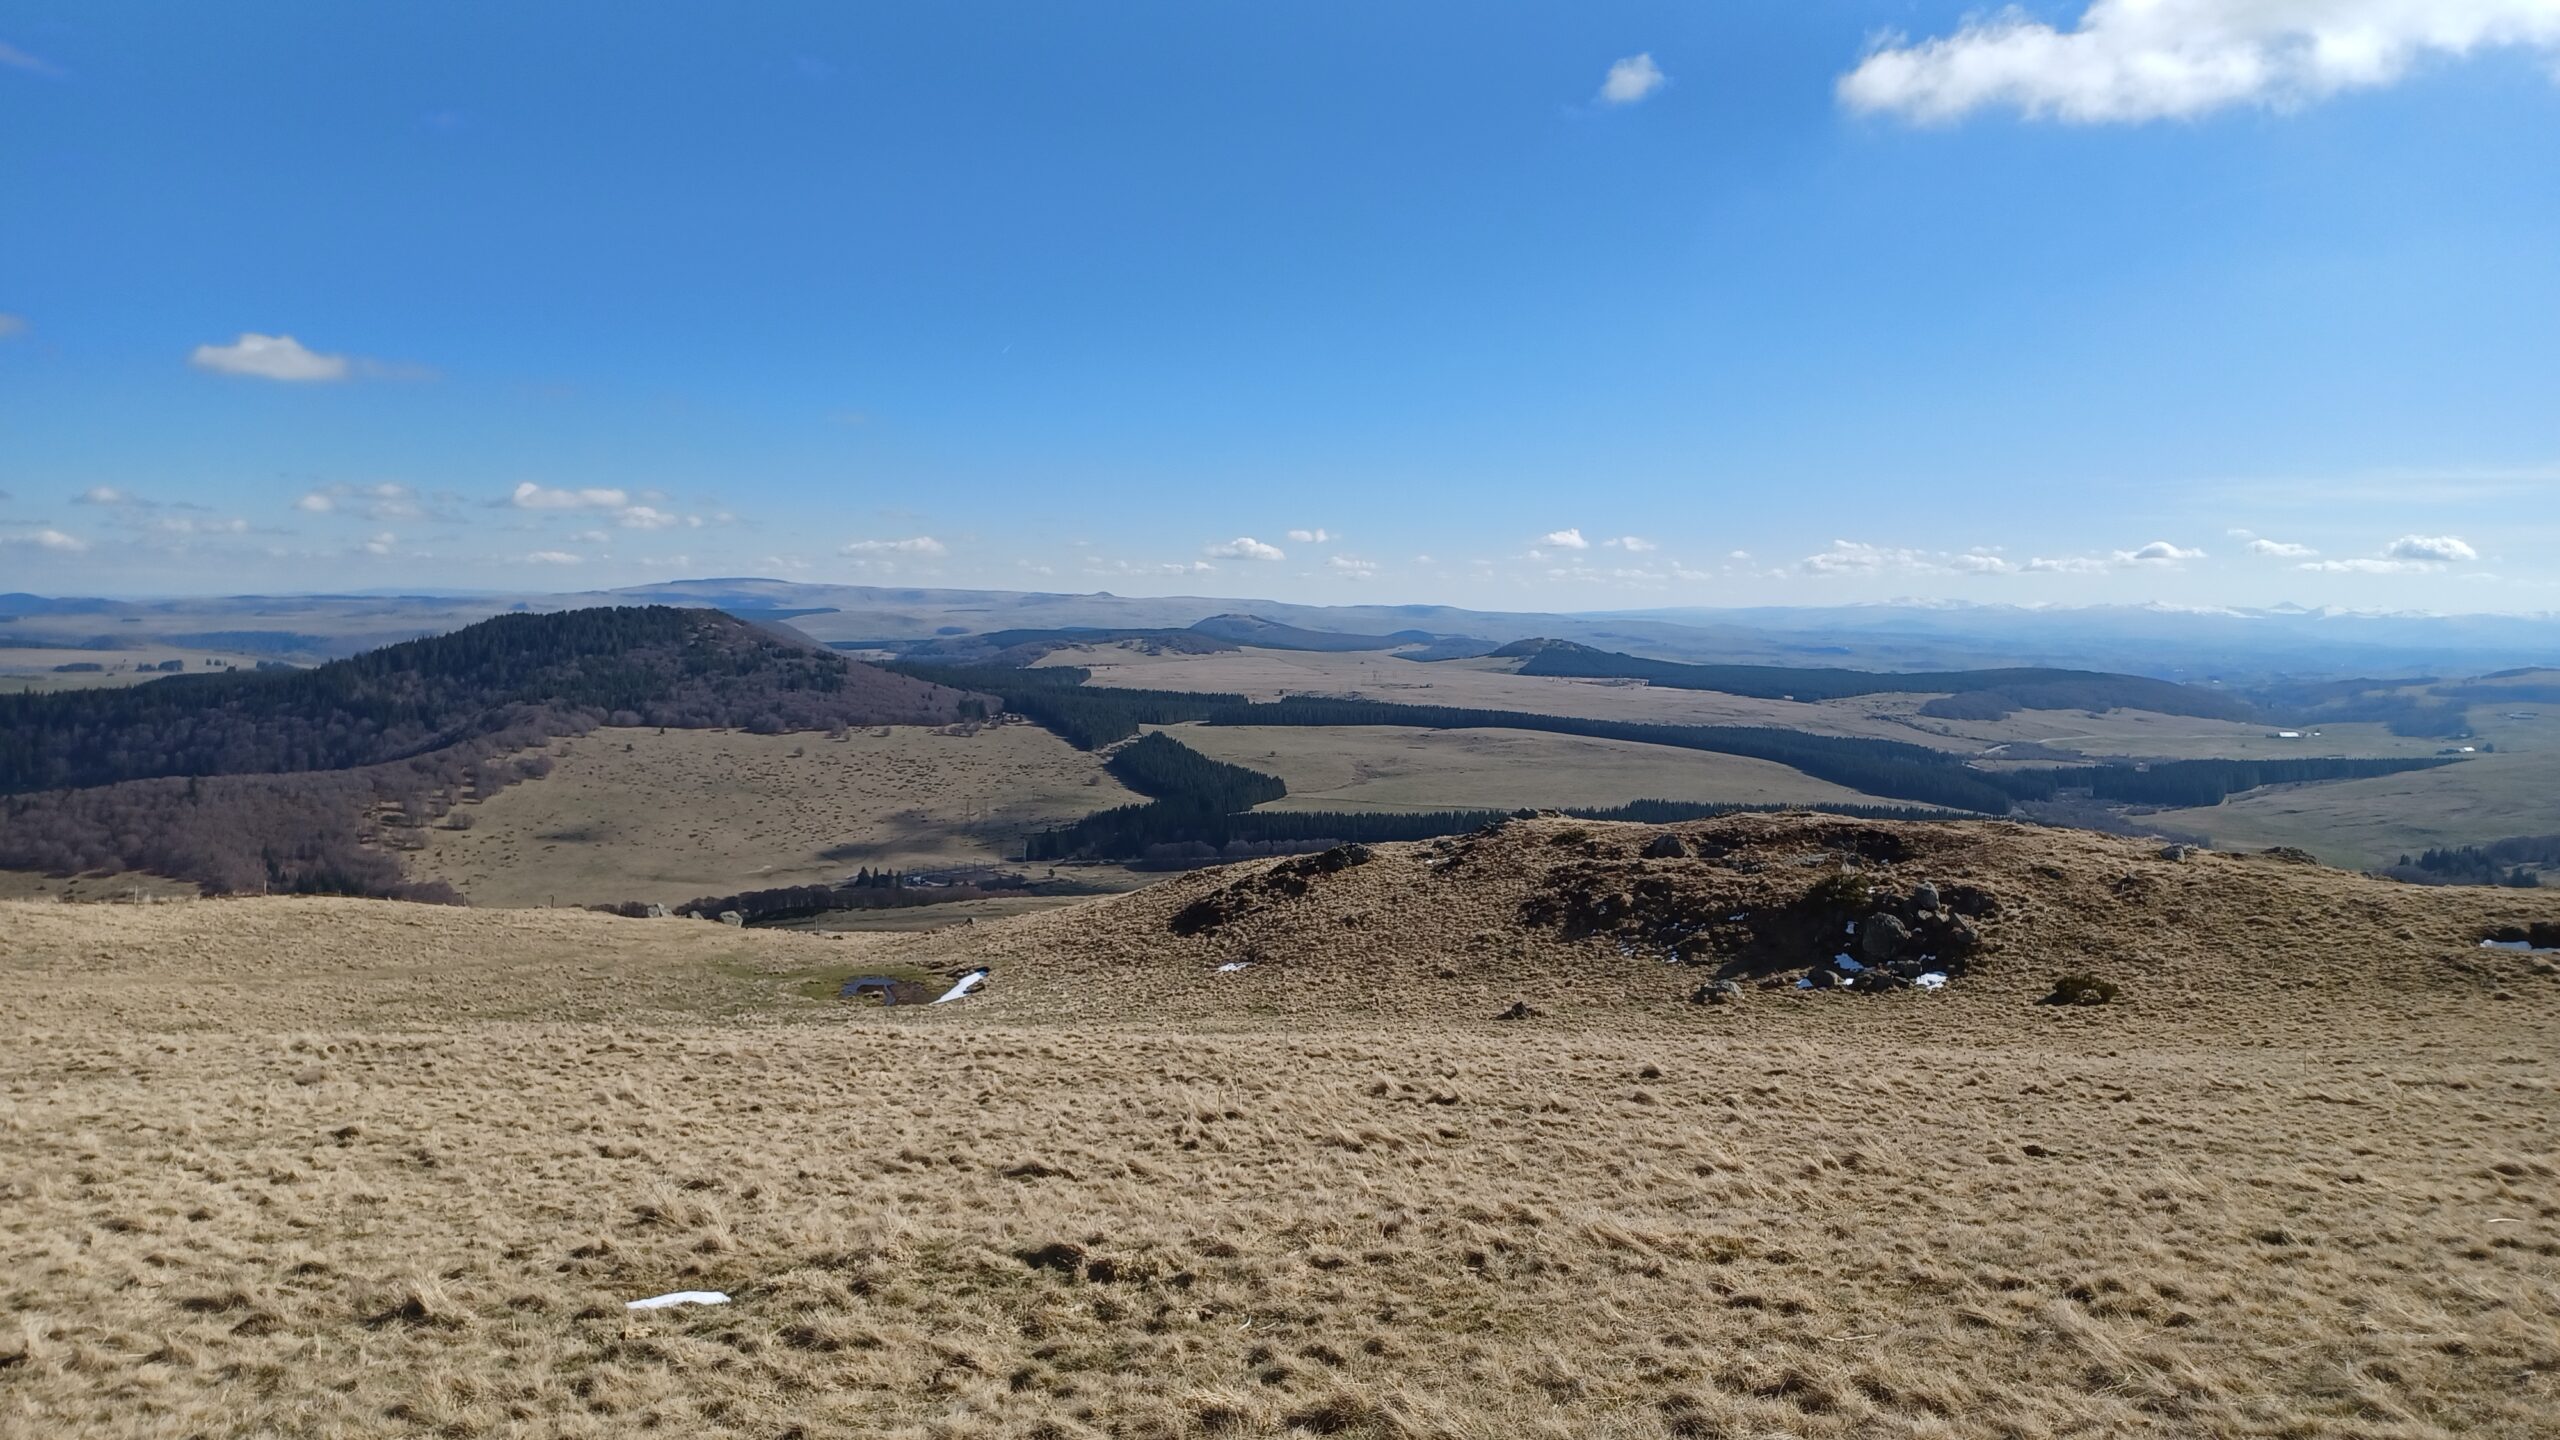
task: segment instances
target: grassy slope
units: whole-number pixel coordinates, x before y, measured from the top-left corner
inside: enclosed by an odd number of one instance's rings
[[[1026,830],[1139,799],[1104,772],[1098,760],[1031,726],[1006,724],[963,737],[900,726],[884,737],[865,729],[838,743],[822,735],[758,736],[732,732],[605,729],[552,748],[561,754],[552,774],[466,808],[470,830],[427,829],[430,848],[410,858],[413,875],[450,881],[477,905],[519,905],[654,900],[671,905],[700,896],[841,879],[859,867],[910,869],[996,860]],[[839,846],[860,847],[835,860],[822,853]]]
[[[2560,1398],[2560,1208],[2552,1204],[2560,1067],[2545,1045],[2560,981],[2466,943],[2493,898],[2395,890],[2319,871],[2224,858],[2168,867],[2133,846],[1986,824],[1948,832],[1908,871],[1974,875],[2016,907],[1997,966],[1935,998],[1754,997],[1721,1011],[1674,1004],[1677,977],[1595,945],[1467,943],[1567,853],[1546,826],[1518,827],[1464,885],[1399,846],[1266,929],[1283,960],[1237,977],[1206,972],[1215,947],[1169,940],[1162,915],[1213,876],[1044,917],[913,939],[823,940],[686,923],[291,899],[142,907],[1,906],[0,1173],[6,1173],[0,1430],[116,1437],[205,1432],[978,1437],[1323,1433],[1416,1436],[1866,1436],[2152,1432],[2420,1437],[2537,1435]],[[987,997],[938,1011],[848,1011],[807,997],[850,971],[990,958],[999,970]],[[2049,965],[2099,963],[2129,982],[2127,1005],[2055,1012],[2023,1003]],[[732,1306],[631,1316],[621,1301],[678,1287],[729,1290]],[[1483,1017],[1539,975],[1550,1017],[1506,1026]],[[1345,927],[1338,916],[1412,892],[1440,898]],[[1819,836],[1758,820],[1776,849],[1820,854]],[[1445,953],[1460,973],[1434,988],[1414,966]]]

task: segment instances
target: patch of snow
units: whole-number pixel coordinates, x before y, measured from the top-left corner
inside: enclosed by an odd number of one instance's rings
[[[659,1309],[692,1304],[717,1305],[730,1303],[730,1295],[714,1291],[680,1291],[628,1302],[625,1308],[633,1310]]]
[[[1809,976],[1799,978],[1795,983],[1795,988],[1802,990],[1810,990],[1814,988],[1813,982]]]
[[[2505,941],[2484,939],[2480,943],[2481,947],[2527,953],[2551,953],[2560,954],[2560,950],[2536,947],[2528,941]]]
[[[1927,972],[1916,977],[1913,982],[1915,988],[1928,991],[1935,991],[1943,988],[1948,984],[1949,978],[1944,972]]]
[[[1233,973],[1240,972],[1249,968],[1253,962],[1245,961],[1233,961],[1224,963],[1216,967],[1217,973]]]
[[[1848,974],[1854,975],[1865,972],[1865,966],[1844,952],[1835,956],[1834,967]]]
[[[1853,936],[1857,933],[1857,922],[1852,920],[1845,923],[1845,932]]]
[[[990,971],[983,967],[962,977],[943,995],[931,1003],[937,1005],[962,999],[973,993],[989,979]]]

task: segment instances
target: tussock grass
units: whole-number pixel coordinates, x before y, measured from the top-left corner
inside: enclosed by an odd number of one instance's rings
[[[1938,996],[1750,996],[1730,1007],[1687,1006],[1688,969],[1500,921],[1546,874],[1652,833],[1610,826],[1561,848],[1530,824],[1448,869],[1432,847],[1388,847],[1229,934],[1181,940],[1163,922],[1219,876],[965,932],[838,941],[676,922],[283,899],[142,907],[0,907],[0,1433],[36,1435],[1393,1436],[2542,1435],[2560,1398],[2560,1062],[2548,1044],[2560,982],[2472,944],[2490,898],[2397,891],[2320,871],[2212,856],[2154,867],[2137,847],[2000,826],[1951,827],[1869,877],[1981,883],[2006,907],[1977,971]],[[842,1007],[797,993],[813,972],[975,956],[998,967],[985,997],[931,1011]],[[1804,886],[1842,863],[1798,820],[1768,824],[1738,880]],[[2108,1007],[2037,1007],[2054,973],[2083,969],[2140,979]],[[630,1313],[624,1301],[679,1288],[727,1290],[727,1307]],[[1493,1005],[1543,974],[1537,1017],[1497,1024]],[[1248,944],[1274,958],[1221,977],[1206,962]]]

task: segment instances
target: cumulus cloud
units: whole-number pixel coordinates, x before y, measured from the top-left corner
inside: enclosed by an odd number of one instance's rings
[[[1669,81],[1648,51],[1619,59],[1610,66],[1596,97],[1600,103],[1613,106],[1633,105],[1647,98]]]
[[[85,541],[56,529],[43,528],[22,534],[0,534],[0,544],[29,546],[62,553],[84,553],[89,547]]]
[[[2467,562],[2478,558],[2476,550],[2462,539],[2450,536],[2424,536],[2412,534],[2400,537],[2385,548],[2384,556],[2395,559],[2441,563]]]
[[[869,539],[850,542],[842,548],[842,553],[849,555],[868,555],[901,554],[938,556],[947,553],[947,545],[933,537],[922,535],[900,539]]]
[[[2116,552],[2114,558],[2117,563],[2127,565],[2171,565],[2206,558],[2206,552],[2197,548],[2185,548],[2164,540],[2155,540],[2136,549]]]
[[[2019,566],[1999,555],[1984,551],[1971,551],[1949,557],[1949,567],[1961,573],[1982,574],[2005,574],[2017,572]]]
[[[2478,559],[2477,549],[2456,536],[2405,535],[2384,547],[2380,555],[2308,562],[2296,567],[2306,571],[2326,573],[2391,574],[2433,572]]]
[[[2393,85],[2422,59],[2514,47],[2560,54],[2560,4],[2552,0],[2093,0],[2069,29],[2048,24],[2015,5],[1968,19],[1951,35],[1914,42],[1891,36],[1839,82],[1838,97],[1852,109],[1924,122],[1950,122],[1982,108],[2008,108],[2031,118],[2080,123],[2138,122],[2195,116],[2238,104],[2293,109],[2345,91]]]
[[[629,493],[619,488],[596,487],[576,489],[546,487],[529,481],[515,486],[507,503],[518,509],[555,511],[560,510],[622,510],[629,507]]]
[[[1244,559],[1275,562],[1287,558],[1282,550],[1249,537],[1239,537],[1233,540],[1208,546],[1204,553],[1214,558]]]
[[[2246,548],[2250,554],[2273,558],[2300,559],[2316,556],[2318,552],[2315,548],[2302,544],[2277,541],[2263,537],[2250,540]]]
[[[1353,578],[1365,578],[1378,569],[1377,563],[1339,555],[1328,558],[1329,568]]]
[[[626,528],[641,529],[660,529],[682,524],[684,518],[646,505],[633,505],[622,510],[617,516],[617,523]]]
[[[378,482],[371,484],[336,483],[317,487],[294,500],[295,509],[314,514],[351,513],[373,521],[421,518],[425,513],[415,492],[408,486],[393,482]]]
[[[1602,543],[1608,547],[1621,549],[1631,553],[1639,553],[1655,551],[1660,547],[1654,542],[1639,536],[1627,535],[1606,540]]]
[[[314,352],[289,335],[272,336],[245,331],[230,345],[199,344],[188,358],[194,367],[221,374],[286,382],[332,382],[346,379],[353,371],[353,361],[346,355]]]
[[[583,557],[570,552],[555,550],[540,550],[531,553],[524,557],[528,563],[547,565],[571,566],[583,563]]]
[[[1577,528],[1569,528],[1548,533],[1541,538],[1540,544],[1578,551],[1590,548],[1590,543]]]
[[[2030,559],[2021,568],[2024,573],[2043,574],[2076,574],[2095,573],[2111,568],[2109,560],[2087,556],[2039,557]]]
[[[1312,528],[1293,529],[1287,532],[1286,538],[1299,543],[1317,544],[1326,543],[1339,538],[1337,534],[1326,529],[1320,527]]]
[[[115,508],[137,505],[143,503],[130,493],[112,486],[100,485],[91,487],[75,497],[73,503],[86,505]]]
[[[384,531],[376,534],[362,544],[361,549],[368,554],[378,556],[386,556],[391,554],[397,538],[393,532]]]

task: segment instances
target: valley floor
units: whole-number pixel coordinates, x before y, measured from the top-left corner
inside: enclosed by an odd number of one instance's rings
[[[110,908],[0,903],[0,1434],[1070,1437],[1318,1434],[1477,1437],[2250,1435],[2416,1437],[2546,1435],[2560,1406],[2560,1061],[2549,1045],[2550,996],[2274,994],[2265,1023],[2208,1031],[2141,1001],[2085,1012],[1905,995],[1870,1001],[1755,995],[1743,1006],[1497,1023],[1474,1011],[1432,1023],[1328,1014],[1209,1023],[1059,1021],[1000,996],[929,1012],[858,1010],[818,998],[898,944],[562,914],[286,899]],[[681,1288],[728,1291],[732,1305],[630,1313],[623,1302]]]

